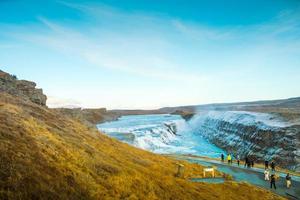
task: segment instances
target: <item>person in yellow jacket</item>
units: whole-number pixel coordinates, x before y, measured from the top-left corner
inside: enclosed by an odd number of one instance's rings
[[[228,164],[232,164],[232,158],[230,154],[228,154],[227,158]]]

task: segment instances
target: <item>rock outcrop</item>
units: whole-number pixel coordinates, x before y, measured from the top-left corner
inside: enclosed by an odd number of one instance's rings
[[[37,89],[36,87],[36,83],[29,81],[23,80],[19,80],[14,76],[0,70],[0,92],[6,92],[12,95],[24,98],[25,99],[29,100],[39,105],[46,106],[46,104],[47,96],[43,94],[43,93],[42,89]]]
[[[276,116],[264,113],[259,113],[232,111],[210,111],[212,112],[196,116],[191,123],[196,127],[197,131],[211,142],[218,146],[235,155],[238,155],[242,158],[247,155],[262,163],[265,160],[274,160],[279,166],[300,172],[300,125],[287,123],[289,122],[281,121]]]
[[[195,114],[194,112],[190,112],[182,110],[177,110],[174,112],[170,114],[177,115],[179,115],[184,119],[187,121],[188,121],[193,118],[193,117]]]

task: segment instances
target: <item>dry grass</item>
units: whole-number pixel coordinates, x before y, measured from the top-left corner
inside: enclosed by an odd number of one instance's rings
[[[280,197],[261,189],[245,184],[230,182],[223,184],[217,184],[191,183],[185,179],[199,174],[202,170],[202,166],[182,162],[185,166],[185,178],[179,178],[175,177],[178,161],[138,149],[117,141],[99,133],[96,129],[86,126],[80,122],[65,116],[56,111],[30,103],[4,93],[0,93],[0,195],[0,199],[145,199],[149,200],[154,199],[260,199],[263,195],[264,199],[280,199]]]

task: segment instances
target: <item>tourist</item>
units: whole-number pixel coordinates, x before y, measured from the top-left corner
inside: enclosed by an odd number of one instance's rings
[[[245,158],[245,162],[244,167],[248,166],[248,164],[249,160],[247,156]]]
[[[269,167],[269,161],[265,160],[265,169],[268,169]]]
[[[273,160],[271,163],[271,167],[273,172],[276,171],[275,168],[275,164]]]
[[[237,161],[238,167],[240,164],[240,157],[241,156],[237,155]]]
[[[251,166],[253,169],[254,165],[254,160],[252,158],[251,162]]]
[[[273,188],[274,187],[274,189],[276,190],[276,183],[275,182],[276,182],[276,177],[275,174],[273,174],[271,175],[271,180],[270,180],[270,188]],[[272,187],[272,186],[274,186]]]
[[[251,168],[251,162],[248,160],[247,164],[247,168]]]
[[[291,187],[291,177],[289,173],[287,173],[286,178],[286,185],[288,189]]]
[[[232,159],[230,154],[228,154],[227,158],[228,164],[231,164],[232,163]]]
[[[264,177],[265,181],[269,181],[269,175],[270,177],[269,170],[267,169],[265,169],[264,173]]]
[[[221,157],[221,161],[224,162],[224,154],[222,152]]]

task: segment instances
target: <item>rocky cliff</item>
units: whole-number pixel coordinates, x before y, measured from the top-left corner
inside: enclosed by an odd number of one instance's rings
[[[29,100],[39,105],[45,106],[46,104],[47,96],[43,94],[43,93],[42,89],[37,89],[36,87],[36,83],[29,81],[23,80],[19,80],[14,76],[0,70],[0,92],[6,92],[12,95],[20,97],[24,99]]]
[[[240,111],[211,111],[204,114],[199,114],[192,119],[191,123],[197,130],[201,134],[211,142],[233,154],[238,155],[242,158],[247,155],[249,155],[259,162],[263,162],[265,160],[273,160],[282,167],[288,168],[296,171],[300,171],[300,125],[287,122],[278,116],[265,113],[260,113]]]

